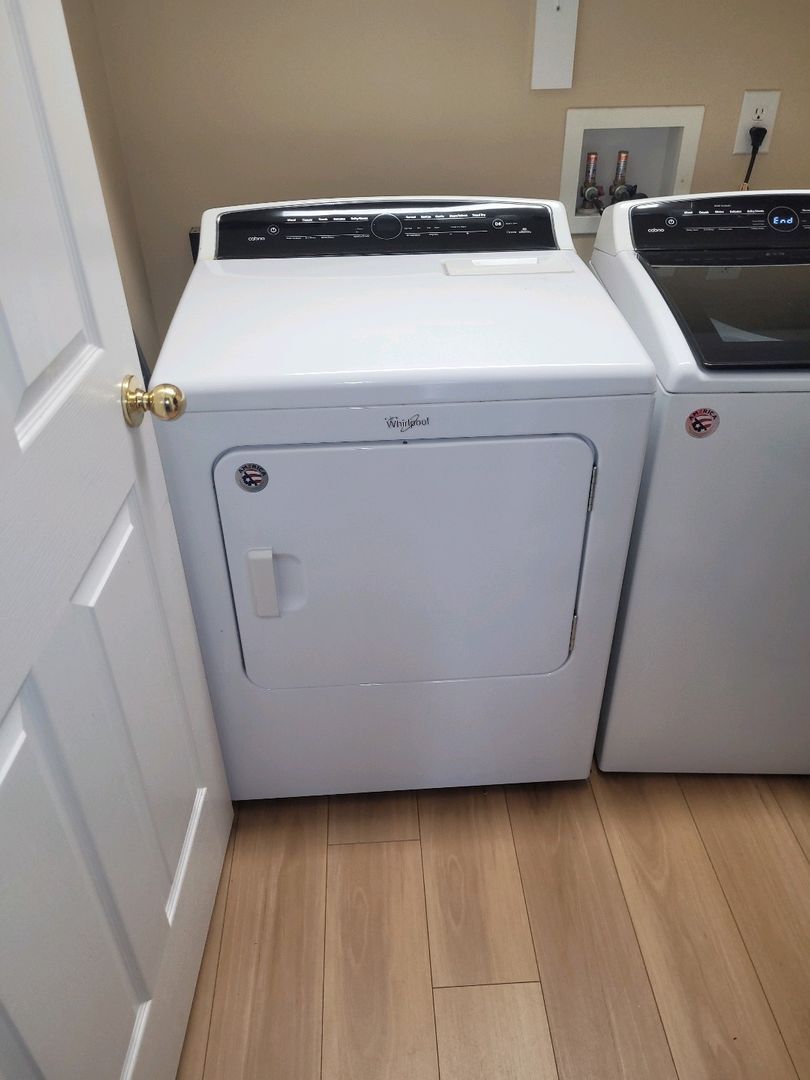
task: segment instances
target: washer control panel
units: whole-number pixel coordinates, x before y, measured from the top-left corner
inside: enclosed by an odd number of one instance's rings
[[[754,193],[743,193],[714,198],[700,198],[657,201],[654,205],[633,207],[630,212],[633,240],[638,251],[663,250],[674,251],[724,249],[810,248],[810,193],[793,195],[758,195]]]
[[[458,200],[445,199],[402,201],[378,199],[279,205],[223,212],[218,219],[216,259],[228,259],[470,252],[557,249],[550,209],[544,205],[498,202],[472,199]]]

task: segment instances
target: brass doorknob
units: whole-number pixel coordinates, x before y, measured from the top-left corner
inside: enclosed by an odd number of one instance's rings
[[[186,406],[186,398],[182,390],[173,384],[162,383],[147,391],[137,385],[136,375],[127,375],[122,383],[121,402],[125,420],[130,427],[137,427],[142,423],[145,413],[150,411],[157,420],[176,420],[184,413]]]

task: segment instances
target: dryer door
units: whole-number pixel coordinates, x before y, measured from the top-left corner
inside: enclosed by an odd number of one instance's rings
[[[589,443],[568,435],[230,450],[217,461],[214,477],[246,673],[259,686],[273,689],[370,683],[459,679],[544,673],[560,667],[567,659],[584,542],[593,456]]]

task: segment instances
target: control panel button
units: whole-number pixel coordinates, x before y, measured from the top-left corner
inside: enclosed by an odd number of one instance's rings
[[[275,236],[279,234],[280,230],[279,226],[274,224],[275,225],[270,225],[267,229],[267,233],[271,236]]]
[[[502,229],[505,227],[505,223],[504,219],[500,218],[495,218],[492,222],[492,227],[495,229]]]
[[[781,232],[792,232],[799,226],[799,215],[794,209],[784,206],[779,206],[772,209],[767,216],[768,224],[774,229]]]
[[[371,223],[371,231],[374,236],[380,239],[393,239],[399,236],[402,231],[402,224],[400,220],[396,215],[390,214],[383,214],[375,216]]]
[[[671,227],[675,227],[678,223],[676,218],[672,216],[666,218],[665,222],[666,226]]]

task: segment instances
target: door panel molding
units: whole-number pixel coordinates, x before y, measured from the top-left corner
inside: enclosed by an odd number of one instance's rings
[[[0,531],[0,585],[5,617],[0,623],[0,1031],[1,1080],[94,1080],[108,1077],[173,1080],[232,816],[202,665],[151,420],[134,432],[125,426],[120,406],[120,381],[138,362],[59,0],[0,1],[0,137],[7,152],[0,159],[0,227],[6,240],[0,251],[0,351],[10,359],[0,367],[0,502],[7,508]]]

